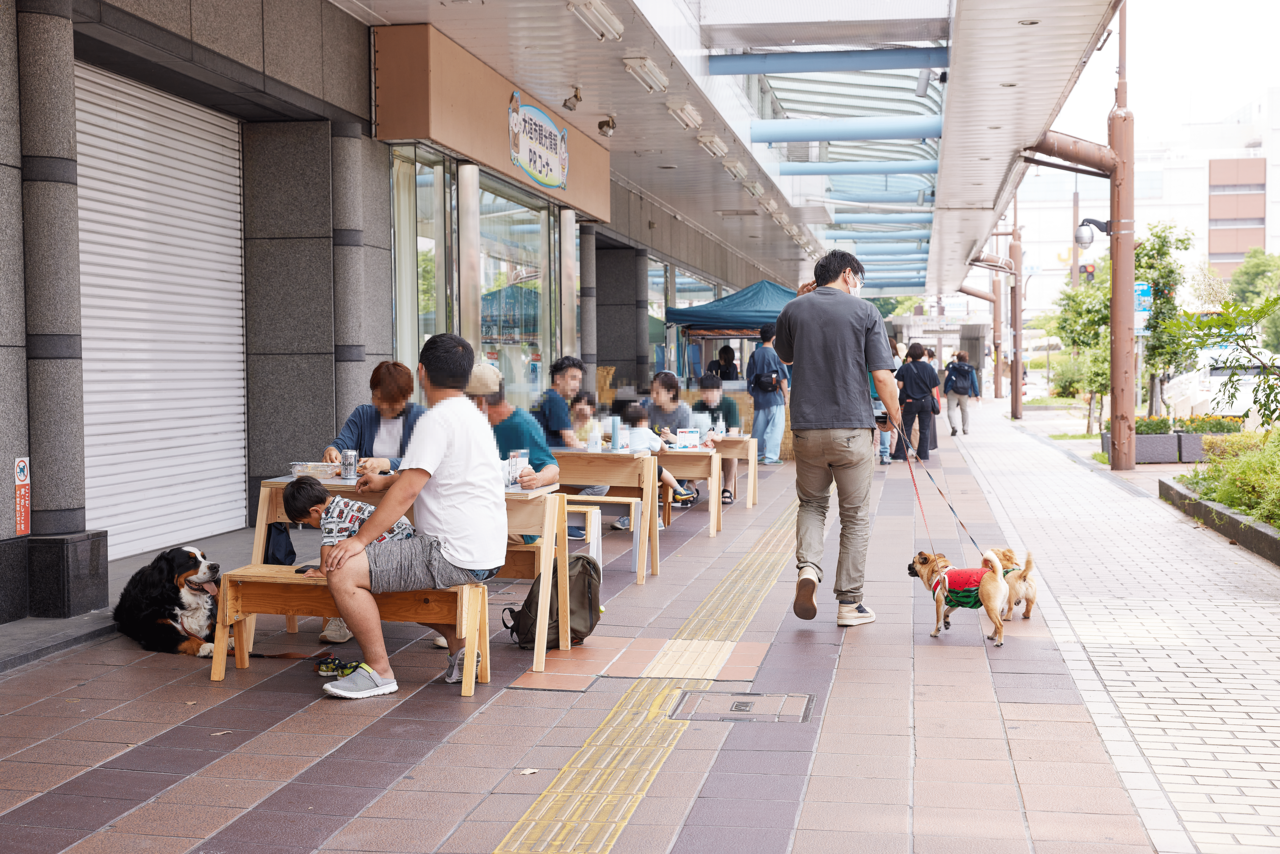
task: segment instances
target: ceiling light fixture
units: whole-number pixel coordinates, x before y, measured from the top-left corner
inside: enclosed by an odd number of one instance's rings
[[[728,154],[728,146],[716,135],[709,131],[698,133],[697,137],[698,145],[711,156],[717,158],[721,158]]]
[[[1017,23],[1024,26],[1033,26],[1038,25],[1041,21],[1034,19],[1029,19],[1025,20],[1021,20]]]
[[[568,7],[597,37],[601,42],[607,38],[617,41],[621,39],[624,29],[623,24],[606,4],[601,0],[577,0],[568,3]]]
[[[761,199],[759,203],[762,209],[771,216],[778,210],[778,205],[773,199]]]
[[[582,102],[581,89],[580,87],[575,86],[572,95],[564,100],[563,105],[564,108],[569,111],[575,111],[578,105]]]
[[[757,181],[757,182],[744,183],[744,188],[753,198],[759,198],[764,195],[765,189],[761,183]]]
[[[615,117],[611,115],[598,123],[598,132],[600,136],[607,138],[612,136],[617,127]]]
[[[666,93],[669,83],[669,79],[655,63],[644,54],[638,54],[624,57],[623,61],[628,73],[644,86],[649,93],[660,92]]]
[[[733,158],[726,158],[721,162],[724,168],[735,180],[745,183],[748,175],[745,165],[740,160]]]
[[[1015,83],[1002,83],[998,85],[1002,88],[1014,88],[1019,84]]]
[[[1002,126],[988,126],[989,131],[990,130],[998,130],[1002,129]]]
[[[666,104],[668,112],[674,117],[684,130],[696,130],[701,127],[702,119],[699,113],[687,99],[679,98],[668,99]]]
[[[658,166],[659,169],[666,170],[674,170],[678,168],[678,165],[674,164],[663,164]]]
[[[919,73],[915,91],[916,97],[925,97],[928,91],[928,86],[932,73],[930,69],[921,69]]]

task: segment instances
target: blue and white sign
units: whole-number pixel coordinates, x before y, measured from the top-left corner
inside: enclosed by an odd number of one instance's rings
[[[567,128],[558,128],[552,118],[539,108],[529,105],[522,105],[520,92],[516,90],[511,95],[508,112],[510,150],[512,163],[518,166],[535,182],[541,186],[552,189],[566,189],[568,164]]]
[[[1146,334],[1147,326],[1153,305],[1151,284],[1143,282],[1134,282],[1134,325],[1136,334]]]

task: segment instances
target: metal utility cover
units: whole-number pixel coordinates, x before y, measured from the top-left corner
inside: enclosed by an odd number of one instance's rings
[[[770,694],[730,693],[710,691],[685,691],[676,704],[670,717],[677,720],[740,721],[795,723],[808,722],[811,717],[814,698],[813,694]]]

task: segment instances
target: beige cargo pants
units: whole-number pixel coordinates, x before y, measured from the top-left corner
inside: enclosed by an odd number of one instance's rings
[[[797,518],[797,569],[812,567],[822,581],[823,538],[832,482],[836,485],[841,528],[839,556],[837,561],[834,591],[838,602],[862,602],[865,565],[869,543],[870,511],[869,500],[878,444],[874,429],[793,430],[793,449],[796,467],[796,483],[799,506]]]

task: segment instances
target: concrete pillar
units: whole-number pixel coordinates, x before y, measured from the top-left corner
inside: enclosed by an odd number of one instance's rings
[[[84,432],[78,234],[73,36],[70,0],[54,2],[20,4],[23,8],[41,10],[17,12],[18,98],[20,104],[28,414],[32,470],[32,534],[55,535],[85,530]]]
[[[335,379],[335,431],[340,429],[356,406],[369,402],[368,376],[372,366],[367,365],[364,329],[365,294],[363,164],[364,153],[359,123],[332,123],[331,134],[334,343]]]
[[[636,249],[635,253],[636,275],[636,313],[637,318],[636,361],[636,383],[637,391],[647,386],[650,378],[649,349],[648,294],[648,270],[649,258],[647,249]]]
[[[1011,419],[1018,420],[1023,417],[1023,394],[1024,386],[1022,374],[1024,360],[1023,347],[1023,329],[1022,316],[1023,308],[1022,247],[1019,228],[1016,223],[1016,196],[1015,198],[1015,224],[1010,245],[1010,257],[1014,266],[1010,296],[1010,322],[1012,338],[1011,383]]]
[[[0,360],[0,432],[0,466],[9,467],[15,458],[29,456],[28,431],[26,335],[23,258],[21,142],[19,128],[17,34],[15,7],[10,1],[0,3],[0,307]],[[15,492],[7,487],[7,483],[0,491],[0,624],[27,617],[27,540],[15,535]]]
[[[579,254],[581,337],[581,358],[585,364],[584,388],[597,392],[596,381],[597,356],[596,275],[596,229],[594,225],[582,224],[579,228]]]
[[[458,165],[459,298],[461,321],[461,336],[479,352],[481,343],[482,292],[483,284],[481,264],[480,227],[480,194],[478,165],[461,161]]]

